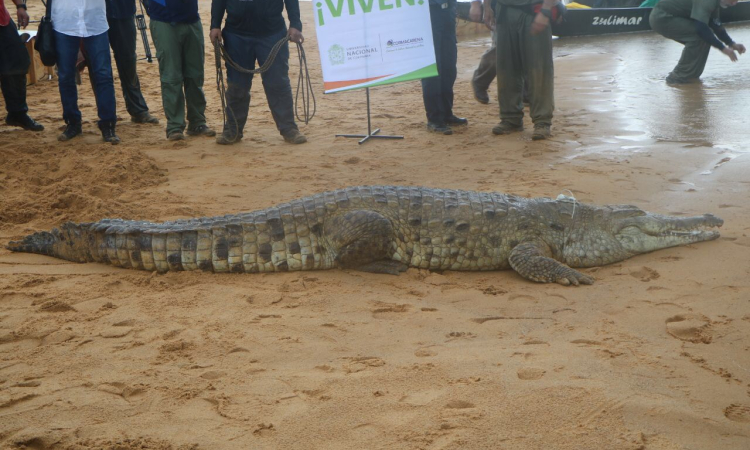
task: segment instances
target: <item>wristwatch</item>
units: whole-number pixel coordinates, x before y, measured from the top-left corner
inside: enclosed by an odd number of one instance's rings
[[[549,19],[552,20],[553,17],[551,9],[540,8],[540,13]]]
[[[16,4],[16,8],[18,9],[22,8],[27,10],[27,6],[25,2],[24,3]]]

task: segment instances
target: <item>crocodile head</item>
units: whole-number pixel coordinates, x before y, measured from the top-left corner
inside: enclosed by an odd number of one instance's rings
[[[723,220],[711,214],[689,217],[670,216],[651,213],[629,205],[616,205],[598,206],[578,204],[580,213],[576,212],[568,222],[570,232],[563,247],[563,255],[566,263],[574,267],[587,267],[613,263],[640,254],[666,248],[717,239],[720,235],[718,231],[710,229],[723,226]]]

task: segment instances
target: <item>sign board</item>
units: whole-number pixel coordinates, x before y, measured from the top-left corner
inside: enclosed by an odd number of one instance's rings
[[[369,87],[437,76],[437,71],[432,34],[428,0],[313,0],[314,14],[324,82],[325,93]]]

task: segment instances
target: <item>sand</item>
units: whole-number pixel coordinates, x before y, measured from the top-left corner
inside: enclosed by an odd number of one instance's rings
[[[301,128],[311,142],[298,146],[285,144],[276,131],[258,82],[243,143],[223,148],[207,137],[167,143],[162,126],[130,124],[118,93],[120,146],[103,145],[95,125],[94,101],[85,77],[81,92],[85,135],[67,144],[55,141],[62,122],[56,82],[41,82],[28,90],[32,114],[48,128],[37,135],[0,126],[0,243],[68,221],[94,221],[104,217],[162,220],[254,210],[316,192],[360,184],[420,185],[551,197],[570,192],[583,202],[635,204],[650,211],[689,215],[713,212],[726,220],[718,241],[659,251],[584,272],[596,278],[595,285],[576,288],[530,283],[511,271],[483,273],[409,271],[398,277],[339,270],[261,275],[193,273],[155,274],[0,250],[0,447],[14,449],[360,449],[746,449],[750,447],[750,244],[747,203],[748,153],[730,153],[718,143],[648,139],[633,144],[627,136],[638,135],[613,105],[624,94],[608,74],[617,60],[608,53],[569,54],[556,58],[556,114],[551,141],[531,142],[529,131],[504,138],[489,133],[497,119],[497,102],[480,106],[471,96],[470,77],[487,39],[461,43],[455,110],[471,122],[451,137],[427,133],[418,81],[372,89],[374,126],[407,139],[358,144],[332,135],[366,130],[364,91],[324,95],[310,4],[303,4],[307,55],[317,97],[317,116]],[[157,65],[139,64],[144,93],[153,113],[163,120]],[[206,92],[210,125],[221,127],[220,105],[213,79],[213,51],[207,46]],[[208,22],[208,2],[201,3],[204,24]]]

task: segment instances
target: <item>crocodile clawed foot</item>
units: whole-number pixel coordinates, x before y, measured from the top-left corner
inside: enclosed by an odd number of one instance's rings
[[[588,285],[592,285],[594,282],[594,278],[579,272],[573,269],[568,268],[565,272],[559,275],[555,281],[559,284],[567,286],[572,285],[577,286],[581,284]]]

